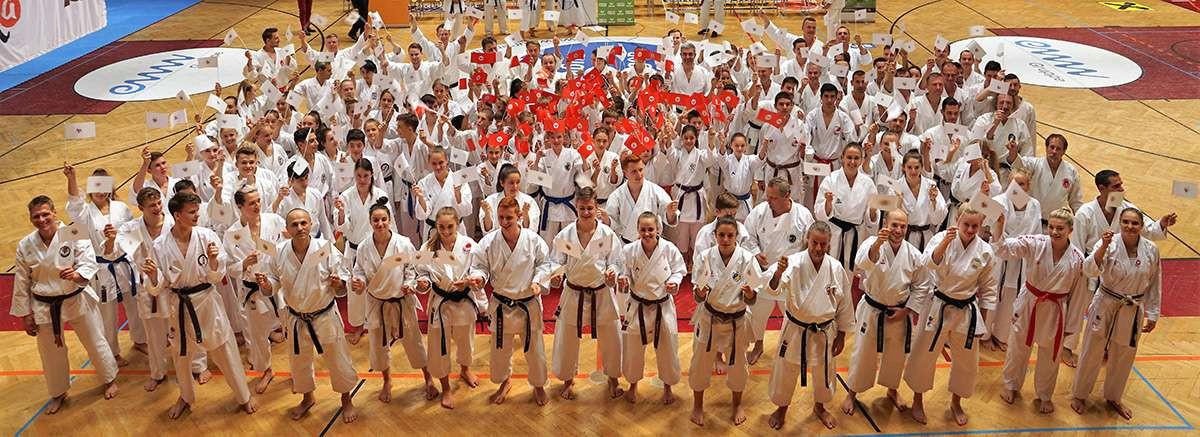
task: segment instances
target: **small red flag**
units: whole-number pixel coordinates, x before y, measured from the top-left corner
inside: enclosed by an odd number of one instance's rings
[[[780,114],[764,108],[759,111],[756,118],[763,122],[774,126],[779,129],[783,129],[786,123],[785,118]]]
[[[496,52],[473,52],[470,57],[472,63],[479,64],[485,64],[490,65],[496,62]]]

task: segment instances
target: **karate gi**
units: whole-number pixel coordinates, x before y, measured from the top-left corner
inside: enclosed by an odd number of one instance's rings
[[[689,369],[689,385],[693,391],[704,391],[710,386],[717,353],[723,353],[730,364],[725,384],[732,392],[741,392],[745,390],[749,374],[744,353],[753,338],[749,305],[756,299],[746,299],[741,290],[742,286],[766,281],[753,253],[739,246],[734,249],[729,261],[725,263],[717,247],[710,248],[699,254],[693,272],[699,283],[711,288],[704,300],[697,299],[697,309],[691,322],[695,329],[692,358]]]
[[[807,386],[810,374],[813,379],[814,401],[821,404],[831,402],[836,384],[835,375],[836,364],[832,356],[833,342],[838,332],[848,332],[855,327],[850,292],[851,282],[846,270],[831,256],[825,255],[819,266],[814,265],[809,252],[805,250],[789,257],[789,265],[773,291],[786,295],[785,324],[781,332],[778,356],[773,361],[768,388],[768,396],[775,405],[782,407],[789,406],[796,387],[796,378],[800,378],[801,386]],[[775,274],[776,263],[768,274]]]
[[[623,373],[627,382],[634,385],[644,377],[646,345],[653,345],[656,351],[658,377],[667,385],[674,385],[680,382],[682,376],[678,353],[678,329],[673,295],[667,294],[666,283],[680,284],[686,272],[683,256],[675,246],[667,240],[660,238],[653,252],[647,256],[640,240],[626,244],[621,250],[622,269],[621,276],[628,279],[631,298],[627,306],[622,330],[623,338]]]
[[[537,162],[536,170],[550,176],[553,182],[553,188],[538,187],[533,196],[542,202],[542,216],[538,228],[540,234],[546,242],[551,242],[560,230],[575,219],[576,214],[573,200],[576,189],[575,179],[583,173],[582,167],[583,160],[574,148],[567,147],[556,153],[552,148],[545,149],[544,154]]]
[[[492,322],[492,332],[490,362],[492,383],[502,383],[512,376],[512,358],[514,347],[521,347],[528,366],[528,380],[531,387],[545,387],[548,377],[543,340],[544,327],[541,296],[531,294],[531,283],[539,283],[544,293],[548,288],[549,259],[545,241],[532,230],[521,228],[514,248],[510,248],[500,230],[494,231],[484,236],[472,253],[472,278],[481,278],[492,285],[492,297],[488,309]]]
[[[475,333],[474,326],[478,314],[487,307],[487,297],[482,289],[465,288],[461,290],[453,290],[452,283],[456,280],[466,279],[469,267],[473,265],[472,252],[477,242],[460,234],[456,236],[455,242],[452,252],[456,259],[464,260],[461,265],[425,265],[417,267],[417,279],[429,281],[433,292],[428,301],[428,329],[427,367],[432,377],[439,379],[448,376],[450,369],[449,347],[452,340],[457,350],[457,363],[461,366],[470,366],[473,356],[473,338]],[[427,245],[421,249],[430,249]]]
[[[1009,338],[1014,326],[1014,306],[1020,294],[1024,294],[1025,283],[1027,279],[1029,266],[1021,259],[998,259],[997,269],[992,270],[997,279],[999,292],[996,310],[988,313],[986,324],[993,337],[1005,343],[1010,342]],[[1005,192],[992,198],[1005,208],[1005,238],[1014,238],[1025,235],[1039,235],[1043,233],[1040,221],[1040,209],[1038,199],[1031,198],[1023,210],[1016,210]]]
[[[37,346],[49,394],[52,398],[66,394],[70,386],[68,350],[62,338],[65,323],[69,323],[95,365],[99,379],[106,385],[117,377],[117,365],[103,331],[97,296],[91,285],[64,280],[59,277],[59,269],[71,267],[86,280],[92,280],[100,269],[95,260],[95,253],[90,240],[68,241],[61,231],[46,244],[35,230],[19,241],[16,253],[15,274],[10,315],[20,318],[32,314],[37,325]]]
[[[68,199],[67,211],[72,221],[85,223],[90,232],[89,237],[94,251],[99,251],[95,260],[100,266],[90,285],[99,296],[99,308],[103,324],[103,332],[110,349],[115,356],[120,354],[119,333],[118,305],[124,305],[130,330],[131,340],[136,344],[146,344],[146,336],[135,300],[137,294],[140,277],[140,266],[135,266],[125,257],[108,258],[104,249],[106,240],[103,233],[106,224],[111,224],[116,230],[134,218],[132,212],[126,203],[113,200],[109,202],[109,214],[103,214],[92,202],[85,202],[83,196],[75,196]],[[114,240],[113,246],[118,246]]]
[[[907,232],[907,241],[915,245],[918,251],[923,251],[927,242],[937,232],[937,228],[943,223],[948,212],[947,204],[940,190],[932,200],[929,192],[931,187],[936,186],[936,182],[930,178],[921,177],[915,193],[905,178],[901,182],[901,193],[892,193],[900,196],[904,210],[907,212],[909,221]]]
[[[822,108],[818,106],[809,111],[804,119],[809,130],[806,154],[811,154],[812,161],[830,165],[831,170],[838,170],[841,166],[840,158],[844,148],[854,137],[857,128],[849,115],[835,106],[827,124]],[[819,196],[815,197],[825,178],[821,176],[806,175],[805,181],[812,189],[805,187],[806,191],[805,206],[814,205]]]
[[[390,369],[390,347],[397,341],[402,343],[412,369],[421,369],[427,365],[426,349],[419,326],[417,313],[421,306],[417,296],[404,294],[402,287],[416,288],[416,267],[405,261],[385,272],[380,270],[386,257],[411,256],[416,250],[409,239],[393,232],[383,254],[379,253],[372,234],[368,234],[359,244],[352,273],[354,278],[363,281],[367,286],[363,293],[368,299],[367,325],[369,333],[369,357],[371,369],[375,371],[384,371]]]
[[[252,231],[239,221],[224,233],[224,249],[229,257],[228,281],[237,289],[236,297],[245,319],[248,360],[252,369],[262,372],[272,367],[271,343],[268,336],[280,325],[280,304],[278,295],[265,295],[259,291],[259,287],[255,279],[255,273],[264,273],[268,271],[272,259],[272,255],[257,250]],[[259,233],[258,238],[274,246],[283,240],[286,226],[284,219],[276,214],[261,213],[259,220]],[[247,269],[243,268],[243,260],[254,252],[258,252],[258,261]]]
[[[638,240],[637,220],[640,214],[647,211],[653,212],[664,221],[667,216],[667,206],[672,200],[663,188],[647,180],[643,184],[636,200],[632,197],[628,182],[622,184],[613,192],[605,206],[606,211],[610,219],[611,227],[626,244]]]
[[[518,223],[523,216],[521,212],[528,204],[529,208],[529,225],[525,227],[536,231],[540,223],[542,213],[541,208],[536,200],[531,196],[522,192],[518,192],[515,196],[519,206],[518,213]],[[490,195],[482,201],[489,205],[491,211],[488,215],[487,220],[489,227],[484,232],[483,221],[479,223],[479,228],[484,234],[499,229],[500,226],[497,212],[499,202],[507,195],[501,191]],[[479,213],[481,220],[483,219],[483,214]]]
[[[713,170],[718,174],[717,186],[734,195],[738,202],[738,211],[735,218],[741,222],[745,221],[750,211],[753,207],[752,198],[755,176],[761,173],[765,163],[755,155],[743,154],[740,158],[731,154],[719,156]]]
[[[805,249],[806,245],[805,237],[809,227],[816,221],[808,210],[798,203],[793,202],[791,210],[775,217],[768,203],[762,202],[753,209],[746,221],[746,227],[760,253],[766,257],[768,266],[777,262],[779,258],[797,253]],[[786,295],[780,292],[776,293],[768,287],[763,287],[752,307],[751,311],[755,341],[763,341],[765,334],[766,326],[769,318],[776,308],[786,309]]]
[[[419,234],[423,238],[428,237],[431,232],[436,232],[436,224],[435,219],[438,211],[444,207],[450,207],[456,209],[461,221],[475,213],[472,208],[472,195],[470,187],[460,181],[457,175],[447,174],[445,181],[438,181],[435,173],[429,173],[420,180],[417,185],[425,198],[425,203],[423,207],[420,201],[415,202],[416,210],[416,219],[422,222],[418,226],[421,230]],[[456,197],[455,192],[457,186],[461,195]]]
[[[878,237],[873,235],[864,241],[858,252],[855,269],[862,278],[860,283],[863,293],[855,311],[856,337],[846,382],[850,392],[861,393],[867,391],[877,383],[890,389],[899,389],[905,361],[912,348],[912,336],[914,329],[910,317],[893,320],[888,318],[897,310],[906,308],[918,315],[926,305],[932,293],[933,284],[922,253],[916,246],[904,239],[895,251],[889,240],[880,247],[877,261],[871,261],[869,254]]]
[[[878,193],[873,179],[859,171],[852,185],[849,181],[843,168],[831,173],[829,177],[824,179],[816,196],[815,213],[816,219],[831,223],[830,244],[829,255],[835,257],[844,268],[853,269],[858,248],[863,240],[874,233],[876,217],[871,216],[871,210],[868,206],[868,198]],[[834,193],[831,213],[826,213],[827,202],[825,196],[826,191]]]
[[[359,194],[357,186],[352,186],[341,192],[339,196],[345,207],[345,221],[339,221],[339,214],[335,207],[333,213],[333,222],[335,231],[345,236],[344,257],[346,271],[353,272],[357,259],[357,252],[360,242],[371,236],[370,209],[379,199],[388,197],[386,192],[380,188],[372,186],[365,199]],[[366,294],[347,292],[347,319],[349,324],[356,327],[362,326],[368,320],[367,313],[368,300]],[[394,211],[392,202],[387,202],[389,217],[397,217]]]
[[[554,342],[551,371],[563,381],[573,379],[578,372],[579,351],[584,326],[591,327],[591,338],[597,341],[604,372],[610,378],[621,377],[621,339],[618,334],[619,320],[615,295],[616,290],[603,283],[606,272],[620,270],[620,250],[623,245],[613,229],[598,222],[589,242],[580,242],[576,223],[570,223],[555,238],[555,245],[550,254],[551,270],[556,272],[561,266],[564,275],[562,291],[556,315]],[[580,256],[572,256],[558,250],[558,240],[564,240],[577,250]]]

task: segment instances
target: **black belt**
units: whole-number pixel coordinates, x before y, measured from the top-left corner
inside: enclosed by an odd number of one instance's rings
[[[447,354],[446,347],[446,331],[444,327],[444,316],[441,311],[443,305],[447,302],[460,302],[465,300],[471,303],[478,314],[478,309],[473,299],[471,299],[467,290],[455,292],[450,292],[440,288],[435,283],[431,281],[431,288],[442,300],[437,306],[436,311],[439,317],[439,326],[441,330],[441,355],[444,356]]]
[[[62,304],[68,299],[82,293],[86,288],[82,287],[68,294],[55,296],[46,296],[30,293],[36,301],[50,305],[51,320],[56,346],[63,347],[62,336],[62,319],[61,314]]]
[[[493,296],[499,304],[496,309],[497,315],[495,323],[496,327],[495,333],[496,341],[496,348],[501,349],[503,344],[504,336],[504,320],[503,307],[516,307],[522,310],[526,315],[526,319],[524,345],[523,351],[527,353],[530,347],[532,320],[527,304],[529,301],[533,300],[535,296],[531,296],[521,299],[512,299],[493,292]]]
[[[380,328],[384,339],[388,345],[394,344],[397,339],[403,339],[405,335],[404,324],[404,312],[402,303],[403,303],[407,296],[402,296],[398,297],[384,299],[374,298],[381,301],[380,310]],[[389,332],[386,327],[385,306],[391,304],[400,305],[400,319],[398,323],[398,336],[394,338],[388,339]]]
[[[689,186],[687,185],[677,184],[675,185],[681,189],[680,200],[681,204],[685,196],[691,195],[695,197],[696,215],[697,220],[701,220],[702,208],[701,209],[702,201],[699,191],[703,188],[703,183]]]
[[[189,316],[196,336],[195,340],[197,344],[203,343],[203,339],[201,325],[194,305],[191,299],[192,295],[211,288],[211,283],[202,283],[190,287],[169,289],[179,298],[178,309],[178,324],[180,339],[180,356],[187,356],[187,343],[184,316]]]
[[[254,293],[260,292],[259,285],[255,282],[242,280],[242,285],[248,290],[243,300],[242,305],[244,306],[249,303]],[[276,317],[279,317],[278,308],[278,304],[272,296],[263,296],[270,304]]]
[[[406,202],[408,209],[408,214],[411,218],[415,218],[414,199],[413,193],[412,191],[414,183],[401,179],[401,181],[408,189],[406,198]]]
[[[130,274],[131,285],[130,296],[136,296],[137,282],[137,274],[129,260],[124,253],[122,256],[114,260],[110,260],[100,256],[96,256],[95,259],[99,264],[105,264],[113,279],[117,292],[117,302],[123,302],[123,295],[120,287],[120,283],[117,279],[116,270],[116,264],[125,264]],[[101,302],[107,302],[107,290],[102,287],[101,294]]]
[[[657,350],[659,343],[662,320],[662,309],[661,304],[669,300],[672,296],[665,296],[656,300],[645,299],[640,297],[635,293],[630,293],[630,295],[638,304],[637,314],[639,325],[641,342],[643,346],[648,344],[648,340],[645,327],[643,307],[647,305],[655,305],[656,309],[656,317],[653,341],[654,346]]]
[[[316,330],[312,322],[314,320],[321,315],[335,307],[336,300],[332,299],[323,309],[314,312],[306,313],[299,312],[289,306],[288,311],[298,319],[294,323],[292,335],[294,346],[294,355],[299,355],[300,351],[299,340],[298,325],[301,320],[306,324],[308,332],[318,354],[323,354],[323,349]]]
[[[351,249],[357,251],[359,247],[359,245],[347,239],[346,242],[347,246]]]
[[[1141,303],[1138,299],[1142,298],[1145,294],[1133,295],[1125,295],[1114,291],[1102,285],[1098,289],[1107,296],[1116,300],[1126,306],[1131,306],[1140,307]],[[1132,321],[1130,342],[1129,347],[1136,347],[1140,324],[1141,313],[1136,311]],[[1107,353],[1109,343],[1111,343],[1112,331],[1115,326],[1116,317],[1110,325],[1105,347]]]
[[[877,318],[877,353],[883,353],[884,324],[887,316],[893,315],[896,309],[904,308],[908,300],[906,300],[894,306],[887,306],[871,298],[869,294],[864,293],[863,298],[866,303],[879,311]],[[905,317],[905,324],[906,330],[904,348],[906,355],[910,352],[912,329],[912,323]]]
[[[578,214],[575,206],[571,203],[574,198],[574,193],[568,196],[560,197],[551,196],[545,193],[544,188],[540,187],[532,196],[539,196],[547,200],[543,207],[540,223],[540,230],[544,231],[547,226],[550,206],[555,204],[564,205],[570,209],[574,214]]]
[[[728,363],[731,367],[736,361],[736,357],[739,353],[736,340],[737,332],[737,325],[736,321],[745,315],[746,309],[730,313],[722,312],[712,307],[710,303],[706,301],[703,306],[710,313],[710,323],[707,342],[706,340],[706,352],[711,351],[714,330],[711,325],[714,323],[729,323],[732,327],[732,332],[729,361]]]
[[[918,249],[923,250],[926,243],[925,231],[931,230],[931,225],[927,224],[928,225],[907,225],[906,238],[910,235],[917,232],[920,237],[921,244],[917,246]]]
[[[826,330],[835,321],[832,319],[817,323],[805,323],[796,318],[785,310],[785,315],[791,323],[795,324],[803,329],[801,340],[801,367],[800,371],[802,387],[807,385],[807,341],[809,331],[819,332],[825,336],[826,346],[824,349],[824,354],[826,371],[823,376],[825,380],[825,387],[829,387],[829,374],[832,366],[828,359],[829,343],[828,333]],[[787,347],[787,338],[784,336],[780,347],[779,356],[782,359],[785,355]]]
[[[577,312],[576,316],[577,338],[582,338],[583,296],[585,294],[589,295],[591,304],[590,315],[591,336],[592,340],[597,338],[597,299],[596,292],[606,289],[604,283],[596,287],[584,287],[567,281],[566,286],[581,293],[577,301]]]
[[[802,159],[788,164],[777,164],[767,159],[763,161],[775,170],[772,177],[778,177],[782,171],[790,185],[793,183],[791,174],[788,170],[800,166],[802,163]]]
[[[970,319],[965,346],[966,349],[971,349],[972,347],[977,325],[977,315],[975,302],[976,298],[974,295],[967,299],[955,299],[948,296],[940,291],[935,291],[934,296],[944,302],[939,311],[939,320],[933,340],[928,351],[933,352],[938,343],[937,342],[941,332],[944,319],[944,312],[947,305],[953,306],[959,309],[970,308]]]
[[[850,265],[852,266],[855,262],[859,244],[858,243],[859,236],[858,227],[859,225],[842,220],[836,217],[830,217],[829,221],[836,226],[842,231],[841,236],[843,240],[838,242],[839,246],[839,260],[843,266]],[[849,265],[846,261],[847,252],[844,248],[843,242],[846,234],[853,231],[853,238],[851,246],[849,249]]]

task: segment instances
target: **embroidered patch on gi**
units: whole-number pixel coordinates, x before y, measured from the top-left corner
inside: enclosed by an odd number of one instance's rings
[[[63,257],[67,257],[71,255],[72,251],[69,245],[65,245],[60,248],[59,252],[59,256]]]
[[[200,266],[204,266],[207,264],[208,260],[208,256],[206,254],[202,254],[198,257],[197,261]]]
[[[797,240],[797,236],[794,234],[792,234],[788,236],[789,243],[795,243]]]

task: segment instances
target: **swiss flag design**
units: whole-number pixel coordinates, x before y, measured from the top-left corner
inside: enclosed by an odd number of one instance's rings
[[[783,129],[786,123],[785,119],[781,114],[765,109],[760,109],[756,118],[760,121],[774,126],[779,129]]]
[[[659,53],[641,48],[637,48],[634,53],[635,61],[643,61],[650,60],[661,61],[663,56]]]
[[[496,62],[496,52],[473,52],[471,55],[471,62],[475,64],[482,64],[491,65]]]

